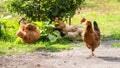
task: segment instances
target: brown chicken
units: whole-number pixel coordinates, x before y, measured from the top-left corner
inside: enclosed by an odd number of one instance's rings
[[[60,31],[64,29],[66,26],[64,22],[58,19],[60,18],[56,17],[54,21],[57,22],[58,22],[59,25],[55,27],[55,29]]]
[[[17,37],[18,35],[24,42],[29,44],[34,42],[40,38],[40,30],[36,28],[37,27],[33,24],[29,23],[27,24],[25,23],[26,19],[21,19],[20,22],[20,27],[17,33]]]
[[[85,18],[81,18],[83,19],[81,20],[79,25],[69,26],[68,25],[65,29],[64,27],[63,33],[66,34],[67,37],[74,42],[75,42],[77,38],[81,36],[81,32],[82,33],[84,29],[83,28],[83,24],[81,24],[87,20]]]
[[[25,31],[25,27],[27,23],[27,22],[25,18],[22,18],[19,22],[20,28],[19,26],[19,31]]]
[[[78,30],[79,28],[82,29],[83,29],[83,24],[81,24],[87,20],[85,18],[81,18],[83,19],[81,20],[79,25],[66,26],[63,30],[63,33],[66,34],[69,32],[74,32]],[[82,34],[82,31],[81,32]]]
[[[61,33],[61,37],[62,36],[66,35],[63,33],[63,30],[66,26],[66,24],[62,21],[58,19],[60,18],[56,17],[54,21],[55,22],[59,23],[58,24],[57,27],[56,25],[54,29],[59,31]]]
[[[90,56],[89,57],[95,56],[94,55],[94,53],[93,53],[96,48],[100,45],[100,31],[97,23],[96,22],[95,20],[94,23],[94,27],[92,27],[92,23],[89,21],[86,22],[86,27],[83,33],[82,34],[82,38],[85,42],[87,47],[90,49],[91,49],[92,52]]]
[[[82,28],[78,28],[77,31],[73,32],[68,32],[67,35],[71,41],[72,40],[74,43],[78,37],[79,37],[83,30]]]

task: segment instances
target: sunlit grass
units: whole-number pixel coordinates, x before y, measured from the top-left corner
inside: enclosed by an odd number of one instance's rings
[[[103,41],[116,39],[120,39],[120,22],[119,24],[120,20],[120,1],[118,0],[86,0],[86,2],[83,8],[81,9],[80,14],[75,14],[73,18],[72,19],[72,25],[79,24],[81,19],[84,17],[93,22],[94,20],[97,21],[100,28],[102,37],[101,40]],[[85,44],[86,43],[82,42],[75,44],[77,43],[72,43],[72,42],[65,38],[55,41],[57,42],[51,43],[47,41],[39,41],[33,44],[27,44],[19,42],[18,43],[12,42],[11,38],[8,38],[10,39],[6,39],[10,41],[5,41],[1,40],[0,43],[0,55],[5,54],[3,55],[18,54],[26,52],[43,51],[56,51],[67,50],[71,49],[71,46],[84,46]],[[16,20],[17,21],[21,18],[18,16],[17,18],[15,15],[15,18],[11,19],[11,23],[16,24],[12,21]],[[112,46],[119,47],[120,45],[120,43],[115,43],[117,44],[113,44]],[[3,14],[8,14],[9,16],[9,13],[5,12],[3,13],[1,10],[0,15]],[[0,5],[0,9],[2,6],[3,5]],[[12,34],[12,29],[10,33]],[[85,22],[84,25],[85,27]],[[16,39],[16,36],[15,37]]]
[[[120,43],[114,43],[116,44],[112,44],[112,47],[120,47]]]
[[[103,37],[105,37],[101,39],[103,40],[107,40],[116,39],[120,39],[120,27],[119,29],[120,23],[119,25],[120,19],[120,7],[119,9],[120,5],[119,6],[120,2],[117,1],[119,0],[91,0],[93,1],[89,0],[85,0],[87,1],[86,4],[87,4],[80,12],[80,14],[73,15],[75,16],[72,18],[72,24],[79,24],[81,19],[84,17],[93,22],[93,21],[97,21],[100,29],[101,31],[102,38]],[[87,6],[87,9],[86,7]]]
[[[52,52],[56,51],[67,50],[72,49],[69,47],[73,45],[70,45],[70,41],[69,41],[66,39],[62,39],[60,40],[65,40],[60,42],[61,41],[57,41],[61,43],[55,43],[57,42],[53,43],[52,43],[45,41],[38,41],[35,43],[31,44],[27,44],[20,41],[12,42],[4,41],[0,41],[0,55],[3,55],[1,54],[5,55],[18,54],[27,52],[42,51],[52,51]]]

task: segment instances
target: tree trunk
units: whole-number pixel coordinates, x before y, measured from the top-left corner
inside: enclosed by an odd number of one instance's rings
[[[69,25],[71,25],[71,17],[69,17]]]
[[[40,21],[40,0],[38,0],[38,9],[37,7],[38,13],[38,21]]]

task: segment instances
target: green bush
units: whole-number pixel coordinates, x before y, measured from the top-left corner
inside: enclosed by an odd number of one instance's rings
[[[4,25],[1,21],[0,23],[0,39],[2,37],[4,33],[2,29],[2,28]]]
[[[69,16],[72,17],[75,13],[76,9],[80,8],[82,3],[86,0],[40,0],[40,2],[37,0],[7,0],[6,2],[7,6],[11,12],[16,12],[20,14],[26,14],[24,15],[34,21],[37,21],[38,19],[38,22],[40,17],[40,20],[52,20],[56,17],[58,17],[65,18]]]
[[[54,26],[55,28],[54,24],[50,24],[47,22],[34,22],[34,24],[36,24],[39,28],[41,31],[41,38],[40,36],[41,40],[51,41],[49,42],[54,42],[58,39],[61,38],[60,32],[56,30],[54,30]]]
[[[16,33],[18,29],[18,24],[16,20],[8,19],[10,18],[4,19],[1,18],[0,21],[0,39],[7,41],[14,41],[16,37]]]

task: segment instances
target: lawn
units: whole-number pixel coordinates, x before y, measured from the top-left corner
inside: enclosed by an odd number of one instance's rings
[[[77,10],[77,12],[80,12],[80,14],[76,13],[72,19],[72,25],[79,24],[81,19],[82,18],[84,17],[88,19],[86,20],[95,21],[93,20],[97,21],[101,31],[101,37],[102,35],[101,41],[105,41],[117,39],[120,39],[120,27],[119,29],[120,23],[119,25],[120,18],[119,20],[120,16],[120,4],[119,6],[120,2],[117,0],[86,0],[86,1],[82,9],[81,10]],[[31,44],[19,43],[15,43],[15,40],[17,39],[11,40],[13,38],[7,38],[11,41],[0,40],[0,55],[4,55],[17,54],[26,52],[43,51],[58,51],[71,49],[71,46],[81,46],[85,45],[84,42],[78,43],[77,44],[73,43],[67,39],[65,38],[60,39],[53,43],[52,43],[45,41],[39,41],[35,43]],[[3,14],[6,15],[10,15],[8,14],[12,15],[11,14],[10,12],[6,12],[5,7],[0,4],[0,12],[1,18]],[[17,24],[17,21],[23,16],[18,16],[17,14],[13,14],[13,17],[12,17],[10,22],[13,22],[15,19]],[[118,43],[119,44],[114,44],[116,45],[120,44]],[[3,9],[4,7],[4,10],[1,9]],[[15,37],[16,39],[16,36]]]
[[[82,10],[80,10],[80,14],[76,14],[72,19],[73,24],[77,24],[79,23],[81,18],[84,17],[91,21],[97,21],[100,28],[102,37],[104,38],[102,38],[103,42],[105,40],[116,39],[120,39],[120,32],[119,32],[120,30],[119,25],[120,27],[119,21],[120,21],[119,17],[120,19],[120,12],[119,14],[120,10],[120,4],[119,6],[120,2],[117,0],[86,0],[86,4]]]
[[[18,54],[27,52],[42,51],[46,51],[55,52],[65,50],[70,50],[71,48],[71,46],[83,46],[84,44],[85,43],[76,44],[71,42],[67,39],[65,38],[61,38],[63,39],[60,39],[53,43],[48,42],[44,41],[38,41],[32,44],[27,44],[23,42],[20,41],[20,40],[13,42],[0,41],[0,55],[5,55]]]
[[[118,43],[116,43],[112,44],[112,47],[120,47],[120,42]]]

